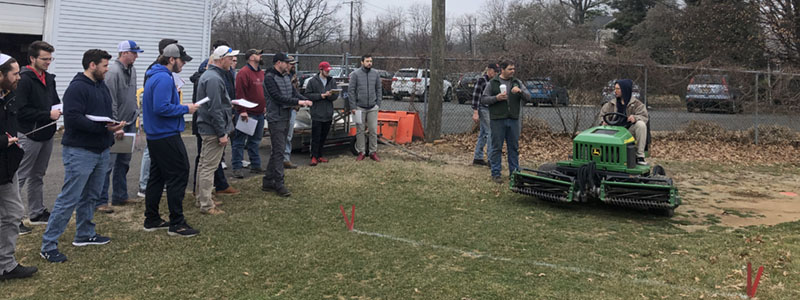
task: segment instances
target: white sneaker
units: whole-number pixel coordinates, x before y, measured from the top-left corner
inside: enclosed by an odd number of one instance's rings
[[[637,157],[637,158],[637,164],[639,165],[643,165],[645,166],[649,164],[644,160],[646,159],[639,157]]]
[[[142,191],[138,191],[140,192],[137,192],[137,197],[141,198],[145,198],[146,196]]]

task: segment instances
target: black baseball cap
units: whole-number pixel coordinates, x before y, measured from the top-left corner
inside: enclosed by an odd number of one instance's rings
[[[165,47],[163,52],[163,56],[168,57],[180,58],[185,62],[190,62],[193,58],[186,53],[184,47],[176,43],[169,45]]]
[[[289,57],[286,53],[281,52],[277,52],[273,57],[273,63],[280,61],[286,62],[289,63],[293,61],[293,59]]]
[[[246,51],[245,55],[245,59],[250,59],[248,58],[252,55],[258,54],[259,55],[263,54],[263,50],[255,49],[250,49]]]

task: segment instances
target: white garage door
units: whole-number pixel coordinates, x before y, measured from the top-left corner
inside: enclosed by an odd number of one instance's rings
[[[45,10],[45,0],[0,0],[0,33],[24,34],[39,35],[43,34]]]

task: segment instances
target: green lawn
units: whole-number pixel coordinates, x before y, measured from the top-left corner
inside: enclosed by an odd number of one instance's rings
[[[349,157],[313,168],[305,167],[288,171],[287,183],[294,195],[287,199],[259,191],[260,178],[254,177],[233,183],[244,191],[241,195],[221,197],[226,214],[219,216],[201,216],[188,195],[184,205],[189,223],[202,232],[195,238],[169,237],[163,230],[152,234],[141,230],[143,205],[128,207],[113,215],[96,215],[97,231],[113,238],[112,244],[79,248],[71,246],[74,224],[61,239],[61,249],[70,260],[63,264],[49,264],[38,256],[43,227],[36,227],[33,234],[21,237],[16,257],[24,264],[39,266],[40,272],[32,279],[0,282],[0,299],[258,299],[271,298],[316,299],[694,299],[739,299],[744,294],[745,274],[743,268],[748,260],[767,267],[758,292],[759,299],[800,299],[800,268],[791,255],[800,253],[800,223],[796,222],[770,227],[752,227],[734,230],[712,226],[709,230],[688,233],[676,227],[675,222],[636,211],[595,206],[559,206],[509,192],[508,187],[491,183],[486,168],[416,162],[387,155],[382,163],[352,162]],[[355,232],[348,232],[338,206],[356,205]]]

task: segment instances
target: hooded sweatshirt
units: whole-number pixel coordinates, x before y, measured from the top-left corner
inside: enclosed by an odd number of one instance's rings
[[[23,157],[24,152],[18,144],[8,145],[8,136],[4,135],[0,135],[0,185],[4,185],[10,183],[15,175]],[[16,111],[15,107],[15,96],[13,92],[4,91],[0,89],[0,132],[6,132],[13,137],[16,137],[18,132]]]
[[[201,99],[208,97],[211,100],[201,105],[196,114],[197,133],[201,135],[214,135],[220,138],[233,131],[231,111],[232,106],[230,98],[225,85],[225,71],[215,65],[210,64],[208,69],[200,78],[197,85],[197,97]]]
[[[619,114],[627,115],[627,104],[630,103],[631,98],[632,94],[632,81],[628,79],[623,79],[616,82],[620,87],[622,96],[621,98],[616,98],[617,103],[616,107]],[[627,125],[627,120],[624,125]]]
[[[91,121],[85,115],[103,116],[113,118],[111,95],[103,80],[94,81],[81,72],[73,78],[65,92],[63,98],[64,132],[61,145],[82,148],[97,153],[103,152],[113,144],[113,133],[107,130],[105,123]]]
[[[145,132],[148,140],[156,140],[165,138],[180,134],[185,128],[183,115],[189,113],[188,106],[181,105],[179,95],[172,76],[172,72],[163,65],[157,63],[145,74],[149,78],[145,86],[142,101],[142,112]]]
[[[21,77],[17,89],[15,90],[16,98],[16,102],[15,106],[18,111],[18,118],[19,130],[24,133],[29,132],[35,129],[53,122],[50,118],[50,112],[53,105],[61,103],[56,90],[55,75],[45,72],[45,84],[38,78],[35,72],[27,67],[25,67],[20,72]],[[45,141],[52,138],[56,130],[56,126],[50,126],[28,136],[28,138],[37,141]]]

